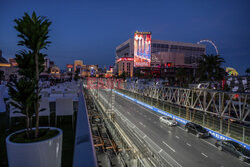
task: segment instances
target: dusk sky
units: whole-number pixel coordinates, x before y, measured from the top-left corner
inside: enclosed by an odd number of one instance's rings
[[[207,39],[211,40],[217,45],[219,52],[226,62],[223,66],[228,66],[236,68],[243,75],[247,67],[250,68],[250,0],[182,0],[162,0],[147,1],[125,0],[116,0],[112,1],[106,0],[97,1],[93,0],[89,1],[83,0],[79,1],[75,0],[70,1],[66,0],[55,1],[51,0],[0,0],[0,48],[3,52],[3,57],[7,58],[13,58],[22,47],[17,46],[18,39],[16,30],[13,28],[15,24],[13,20],[23,16],[25,11],[31,14],[34,10],[38,15],[47,16],[52,22],[50,34],[52,43],[46,52],[49,58],[54,61],[61,68],[65,68],[65,65],[71,63],[76,59],[84,60],[84,64],[95,64],[108,66],[113,64],[115,59],[115,48],[120,44],[129,38],[132,38],[135,31],[151,31],[153,40],[154,39],[195,43],[203,39]],[[207,44],[208,53],[216,53],[211,46]]]

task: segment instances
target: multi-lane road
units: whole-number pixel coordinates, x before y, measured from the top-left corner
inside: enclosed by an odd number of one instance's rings
[[[216,140],[212,138],[206,139],[199,139],[195,136],[191,134],[186,133],[182,124],[175,127],[169,127],[159,122],[160,115],[148,109],[125,98],[116,94],[115,99],[115,109],[119,111],[122,114],[131,122],[145,134],[146,134],[149,139],[153,141],[155,145],[161,149],[156,152],[164,152],[166,156],[162,155],[164,160],[166,161],[167,166],[187,166],[198,167],[202,166],[213,167],[231,167],[250,166],[250,165],[246,163],[241,161],[235,157],[225,152],[221,152],[216,148],[214,144]],[[110,93],[106,90],[99,90],[100,95],[106,99],[110,99]]]

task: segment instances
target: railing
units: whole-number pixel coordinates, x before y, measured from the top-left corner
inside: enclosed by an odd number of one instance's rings
[[[173,104],[158,100],[135,93],[124,90],[119,89],[117,93],[122,92],[123,96],[127,95],[126,97],[133,101],[135,101],[140,104],[152,110],[161,113],[159,114],[165,113],[163,114],[178,116],[176,117],[180,118],[180,122],[185,124],[187,121],[191,121],[199,124],[202,125],[207,128],[211,130],[211,135],[218,139],[235,140],[249,149],[250,149],[250,146],[248,145],[250,142],[249,138],[250,134],[250,128],[246,126],[238,125],[240,124],[231,123],[230,121],[219,118],[212,115],[207,114],[200,112],[190,111],[177,105],[173,105]]]
[[[74,167],[93,166],[98,166],[93,142],[92,135],[89,122],[88,117],[87,109],[85,101],[84,94],[82,87],[80,85],[80,91],[78,109],[77,117],[76,130],[75,142],[74,153],[73,165]]]
[[[138,94],[142,96],[151,98],[158,101],[165,102],[169,104],[177,105],[181,107],[187,108],[191,110],[203,112],[209,114],[223,118],[246,123],[246,124],[250,124],[250,121],[248,117],[250,113],[250,93],[227,92],[205,89],[195,89],[183,88],[164,86],[155,86],[139,83],[135,83],[132,82],[124,84],[124,90]]]

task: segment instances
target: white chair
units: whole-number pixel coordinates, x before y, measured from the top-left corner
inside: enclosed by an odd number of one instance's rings
[[[71,115],[72,117],[72,127],[73,125],[73,113],[74,115],[73,108],[73,102],[72,98],[57,98],[56,101],[56,124],[57,122],[57,116],[66,116]]]
[[[52,91],[50,95],[50,97],[53,97],[58,98],[63,97],[63,95],[62,91]]]
[[[75,93],[65,93],[64,92],[63,97],[72,98],[72,99],[76,96],[78,95]]]
[[[42,109],[46,109],[44,111],[40,112],[39,111],[39,116],[48,116],[48,123],[50,127],[50,113],[49,102],[48,98],[42,98],[40,102],[39,110]]]

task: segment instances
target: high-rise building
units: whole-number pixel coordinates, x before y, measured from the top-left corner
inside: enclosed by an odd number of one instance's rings
[[[48,58],[43,59],[45,60],[44,65],[44,71],[47,72],[49,71],[50,65],[50,59]]]
[[[12,66],[10,62],[9,64],[8,61],[4,58],[2,56],[2,50],[0,50],[0,71],[3,71],[4,73],[4,77],[1,79],[8,80],[9,80],[10,76],[10,75],[14,75],[18,76],[18,70],[17,66]]]
[[[116,60],[117,69],[119,71],[117,71],[119,76],[123,74],[126,76],[131,77],[133,76],[133,70],[134,62],[134,58],[128,57],[122,57]]]
[[[83,67],[83,61],[81,60],[75,60],[74,63],[74,72],[78,69],[80,69],[80,73],[81,71],[82,65]]]
[[[134,68],[155,68],[153,69],[160,68],[166,68],[165,72],[170,68],[174,69],[182,67],[185,68],[196,68],[199,61],[201,57],[201,55],[205,54],[206,49],[204,44],[200,44],[177,42],[151,39],[151,32],[136,32],[134,35],[134,39],[129,39],[120,45],[116,47],[116,74],[120,75],[124,72],[127,73],[130,71],[134,71]],[[126,64],[133,62],[133,64],[130,68],[126,68]]]
[[[73,73],[73,68],[74,68],[73,64],[66,64],[66,73]]]

